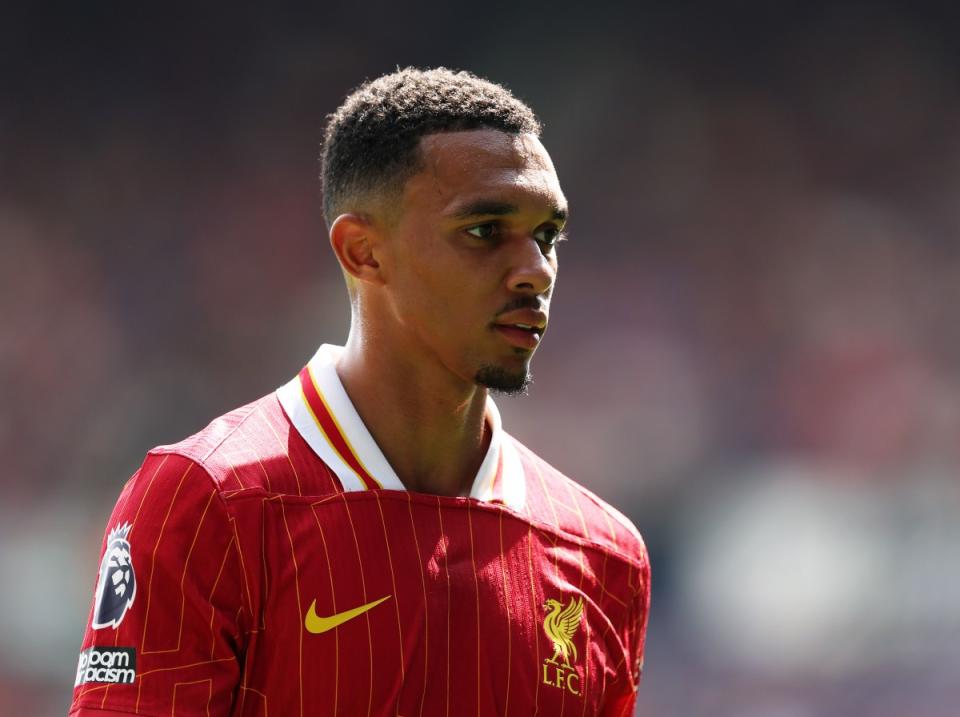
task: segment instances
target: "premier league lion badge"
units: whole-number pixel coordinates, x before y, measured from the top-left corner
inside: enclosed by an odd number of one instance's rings
[[[92,627],[96,629],[118,626],[133,603],[136,592],[136,581],[131,556],[131,547],[127,537],[131,527],[130,523],[125,523],[112,530],[109,534],[106,548],[101,562],[95,600]]]

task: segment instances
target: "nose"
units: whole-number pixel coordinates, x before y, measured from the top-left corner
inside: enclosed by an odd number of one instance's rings
[[[513,292],[537,295],[548,294],[552,287],[556,277],[556,261],[553,254],[545,255],[541,249],[541,245],[535,239],[529,238],[519,243],[517,250],[512,255],[512,265],[507,278],[508,288]]]

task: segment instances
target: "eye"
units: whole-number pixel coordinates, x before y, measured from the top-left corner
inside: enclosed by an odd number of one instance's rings
[[[551,247],[565,238],[560,227],[553,225],[547,225],[537,230],[534,234],[534,238],[543,245]]]
[[[486,223],[466,229],[466,232],[475,238],[484,240],[493,238],[497,232],[497,226],[493,223]]]

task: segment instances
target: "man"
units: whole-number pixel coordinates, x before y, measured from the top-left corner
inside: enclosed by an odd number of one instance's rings
[[[92,611],[78,667],[72,715],[500,715],[631,715],[641,669],[649,596],[649,565],[641,539],[629,521],[506,434],[488,391],[521,392],[529,380],[529,363],[546,327],[557,267],[556,251],[568,210],[533,112],[503,88],[463,72],[406,69],[380,78],[357,89],[329,120],[323,155],[324,204],[331,244],[347,279],[353,320],[345,347],[323,346],[298,376],[268,396],[228,414],[179,444],[154,449],[124,489],[109,522]]]

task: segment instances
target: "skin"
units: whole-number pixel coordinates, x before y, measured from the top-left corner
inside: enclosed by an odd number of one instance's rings
[[[447,496],[468,494],[491,438],[483,416],[488,389],[477,382],[478,370],[491,367],[518,380],[527,375],[534,349],[516,347],[493,325],[519,304],[547,312],[558,269],[555,246],[566,218],[566,202],[548,152],[533,134],[511,135],[491,129],[427,135],[420,140],[422,169],[406,181],[401,196],[370,197],[357,204],[357,210],[340,215],[331,225],[330,242],[353,286],[351,331],[336,370],[364,423],[405,486],[410,490]]]

